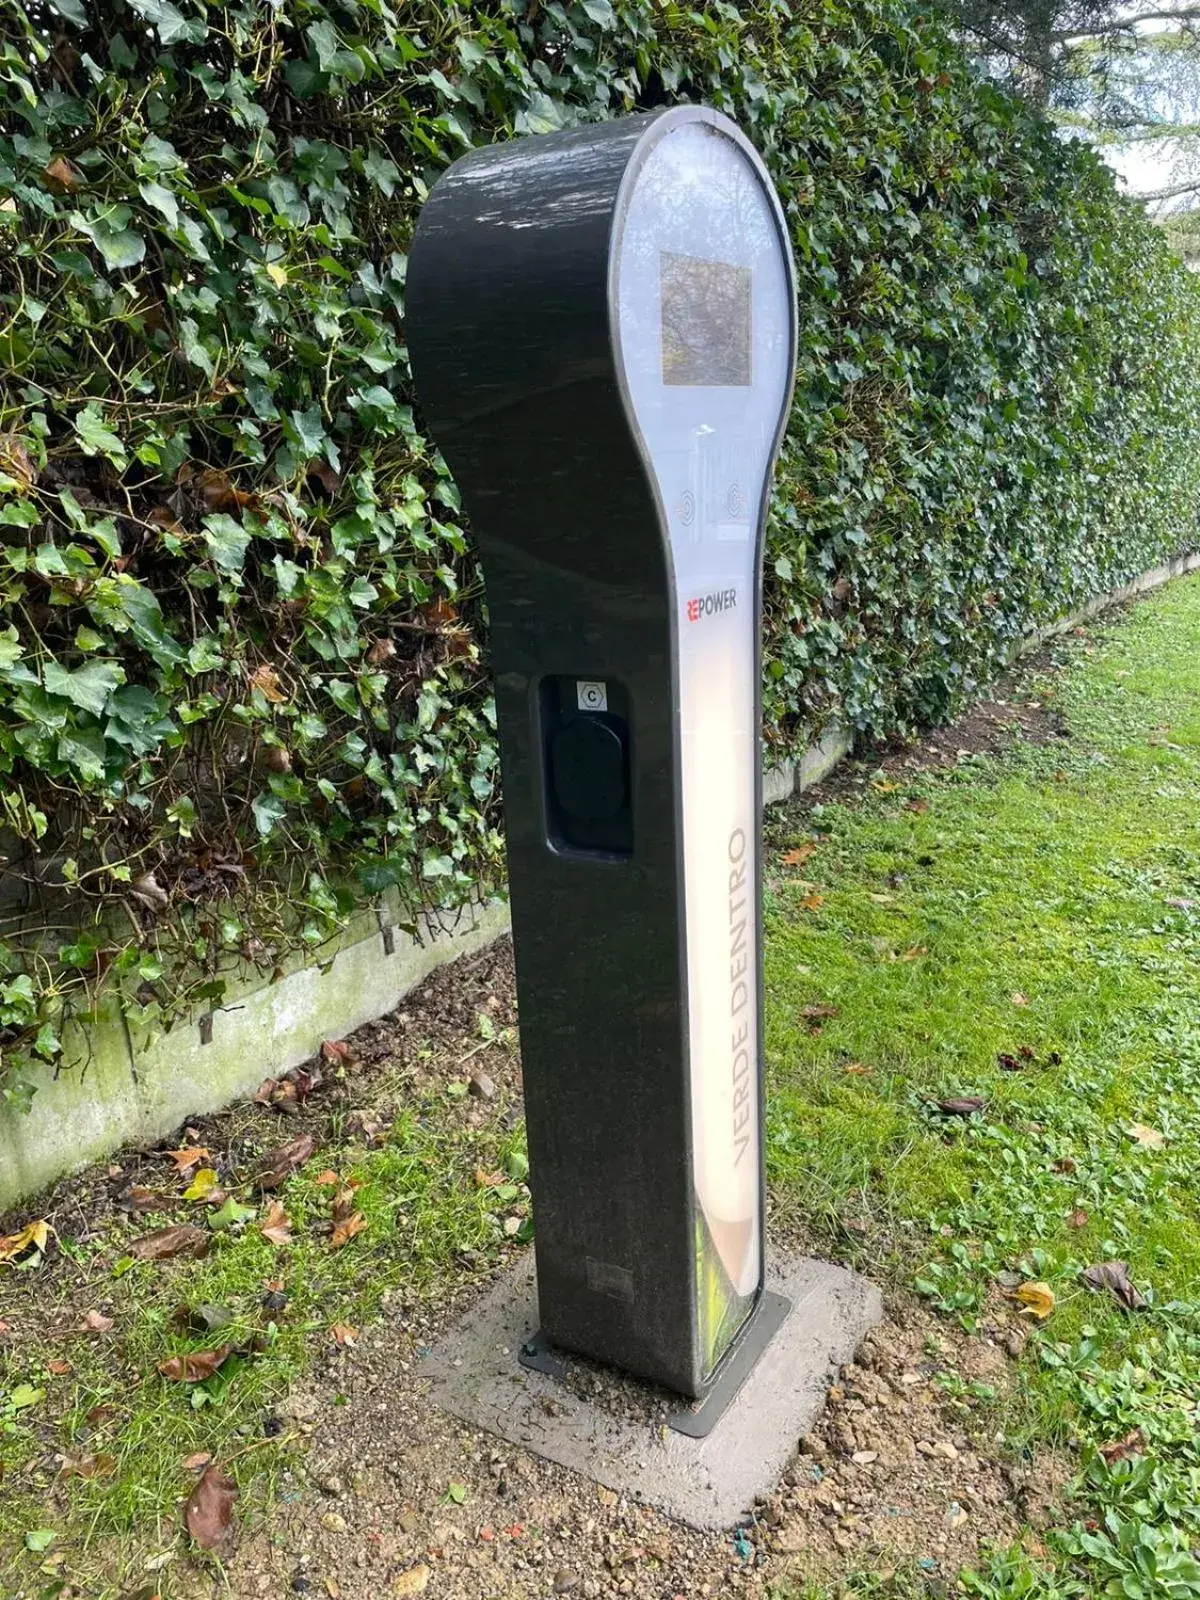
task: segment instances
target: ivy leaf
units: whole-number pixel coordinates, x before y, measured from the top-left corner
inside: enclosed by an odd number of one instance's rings
[[[314,406],[304,411],[296,410],[291,413],[289,431],[294,438],[305,458],[312,458],[322,451],[326,438],[323,418],[319,406]]]
[[[23,650],[18,632],[15,626],[10,624],[0,634],[0,672],[10,668],[22,657]]]
[[[43,683],[47,692],[68,699],[76,706],[97,716],[102,715],[112,691],[125,681],[125,671],[114,662],[90,662],[72,671],[65,668],[56,660],[50,657],[43,668]]]
[[[272,832],[275,826],[286,814],[286,805],[279,797],[269,792],[262,792],[252,803],[252,811],[259,834],[265,838]]]
[[[156,181],[147,181],[139,184],[139,192],[143,200],[160,213],[171,227],[176,227],[179,219],[179,206],[174,194],[168,189]]]
[[[226,513],[213,513],[205,517],[203,523],[205,541],[212,558],[221,569],[228,572],[240,572],[243,568],[246,551],[250,543],[251,536],[244,526]]]
[[[85,454],[89,456],[102,455],[119,471],[124,471],[129,461],[122,440],[108,425],[98,403],[90,402],[77,413],[73,424],[75,433]]]
[[[616,26],[616,17],[610,0],[581,0],[582,8],[589,18],[603,28],[608,29]]]
[[[116,204],[84,213],[77,211],[71,214],[70,221],[80,231],[90,238],[110,268],[127,269],[141,262],[145,254],[145,242],[142,236],[127,226],[133,216],[131,208],[124,204]]]

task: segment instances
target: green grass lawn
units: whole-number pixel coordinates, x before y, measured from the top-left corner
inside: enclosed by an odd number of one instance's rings
[[[776,1223],[971,1327],[1004,1292],[1030,1280],[1048,1284],[1055,1304],[1014,1365],[1015,1388],[985,1419],[1003,1451],[1047,1442],[1078,1468],[1048,1564],[999,1551],[965,1585],[985,1597],[1200,1597],[1200,1444],[1200,1003],[1200,580],[1190,579],[1060,648],[1066,663],[1026,686],[1022,697],[1046,706],[1071,734],[927,772],[890,770],[844,800],[772,818],[767,880],[768,1166]],[[150,1550],[172,1545],[191,1452],[213,1451],[243,1488],[245,1514],[266,1506],[291,1444],[286,1424],[263,1431],[286,1389],[330,1343],[331,1329],[375,1316],[388,1289],[427,1305],[468,1284],[526,1235],[522,1130],[502,1114],[516,1092],[464,1119],[466,1062],[493,1039],[484,1016],[480,1045],[458,1044],[418,1096],[374,1144],[350,1133],[337,1109],[321,1123],[317,1152],[279,1190],[294,1236],[282,1251],[260,1233],[268,1202],[249,1181],[257,1150],[290,1137],[287,1119],[236,1122],[221,1176],[249,1212],[227,1229],[187,1199],[160,1156],[143,1158],[137,1173],[162,1171],[162,1212],[74,1219],[60,1191],[63,1258],[0,1275],[0,1594],[57,1595],[68,1572],[102,1600],[128,1593]],[[128,1244],[148,1229],[188,1220],[215,1233],[208,1258],[159,1266],[132,1260]],[[326,1165],[353,1182],[365,1230],[343,1250],[332,1247]],[[226,1344],[237,1350],[210,1380],[187,1387],[158,1376],[164,1358]],[[1087,1267],[1121,1260],[1147,1304],[1132,1312],[1080,1281]],[[849,1575],[839,1594],[885,1597],[946,1593],[924,1576]],[[1098,1451],[1138,1431],[1128,1458],[1110,1467]],[[938,1101],[980,1099],[975,1116],[946,1116]],[[823,1600],[831,1591],[782,1586],[779,1600]],[[112,1319],[111,1331],[81,1328],[88,1307]],[[232,1319],[205,1329],[205,1305]],[[509,1029],[502,1030],[498,1059],[513,1056]]]
[[[977,1580],[982,1595],[1200,1596],[1200,1568],[1188,1552],[1200,1539],[1200,966],[1200,581],[1181,581],[1065,650],[1070,662],[1025,692],[1060,714],[1071,737],[961,761],[947,772],[879,777],[858,801],[820,806],[783,831],[772,862],[767,931],[769,1170],[778,1213],[831,1234],[872,1269],[896,1275],[968,1328],[997,1286],[1045,1281],[1057,1300],[1023,1357],[1023,1391],[1008,1421],[1012,1448],[1035,1436],[1079,1460],[1078,1503],[1066,1510],[1054,1577],[1014,1555]],[[1080,1281],[1089,1265],[1120,1260],[1148,1304],[1134,1313]],[[1146,1447],[1110,1469],[1097,1451],[1139,1428]],[[937,1101],[978,1096],[986,1109],[966,1120],[941,1114]],[[816,841],[805,861],[778,867],[785,851]],[[803,1009],[824,1004],[838,1013],[815,1024]]]

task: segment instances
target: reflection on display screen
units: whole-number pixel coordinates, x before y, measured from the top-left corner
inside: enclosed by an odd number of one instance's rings
[[[724,386],[749,387],[752,381],[751,365],[752,333],[751,326],[752,270],[748,267],[663,251],[660,255],[662,352],[662,380],[665,386]]]

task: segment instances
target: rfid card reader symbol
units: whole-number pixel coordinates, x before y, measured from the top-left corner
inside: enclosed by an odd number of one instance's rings
[[[591,712],[604,712],[608,710],[607,688],[606,683],[601,681],[577,680],[577,706],[580,711]]]

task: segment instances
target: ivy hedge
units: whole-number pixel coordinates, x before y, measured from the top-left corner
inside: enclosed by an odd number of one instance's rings
[[[230,958],[273,969],[291,947],[319,945],[354,904],[393,887],[410,910],[453,901],[501,872],[496,750],[487,678],[485,601],[455,488],[413,414],[404,342],[404,265],[417,211],[438,171],[470,144],[688,99],[719,105],[740,121],[771,163],[793,230],[799,272],[801,351],[794,413],[779,475],[769,554],[767,738],[782,754],[835,718],[879,736],[945,716],[1004,660],[1022,631],[1194,543],[1199,468],[1200,330],[1196,285],[1085,147],[1061,142],[1036,113],[976,78],[942,22],[901,0],[714,0],[490,0],[481,4],[371,0],[6,0],[0,18],[0,784],[0,1026],[5,1092],[20,1097],[28,1060],[56,1056],[62,1019],[116,984],[134,1023],[162,1023],[182,1004],[218,1000]]]

